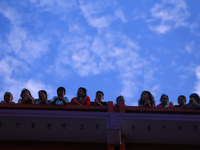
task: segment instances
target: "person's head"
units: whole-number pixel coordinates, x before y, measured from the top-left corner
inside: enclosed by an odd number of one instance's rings
[[[4,95],[4,101],[7,103],[11,103],[12,99],[13,101],[13,96],[10,92],[6,92]]]
[[[196,93],[192,93],[190,96],[190,103],[191,101],[191,100],[193,97],[198,104],[200,101],[199,95]]]
[[[40,99],[47,100],[47,92],[44,90],[40,90],[38,93],[39,99],[42,100]]]
[[[87,90],[83,87],[79,87],[78,91],[77,92],[77,97],[81,97],[84,98],[87,94]]]
[[[166,94],[162,94],[160,98],[160,102],[163,103],[161,104],[165,106],[168,102],[169,100],[168,96]]]
[[[64,96],[66,93],[66,91],[64,87],[59,87],[57,90],[57,96],[60,97],[64,97]]]
[[[184,95],[180,95],[178,98],[178,104],[181,106],[186,104],[186,97]]]
[[[120,96],[117,97],[116,102],[118,105],[120,101],[121,101],[125,102],[124,97],[120,95]]]
[[[97,98],[100,103],[101,101],[104,97],[104,93],[101,91],[97,91],[96,94],[96,98]]]
[[[144,101],[148,99],[151,101],[154,99],[152,94],[148,91],[143,91],[141,95],[140,101],[141,100],[143,100]]]
[[[22,91],[20,95],[22,99],[26,98],[27,96],[31,96],[32,98],[32,96],[29,90],[25,88],[23,89],[22,90]]]

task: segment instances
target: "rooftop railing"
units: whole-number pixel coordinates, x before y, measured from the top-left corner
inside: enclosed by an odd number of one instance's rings
[[[113,102],[112,101],[108,101],[108,105],[107,106],[103,106],[79,105],[60,105],[42,104],[16,104],[0,103],[0,109],[20,109],[39,110],[52,110],[79,111],[99,112],[109,112],[128,113],[145,113],[172,114],[194,114],[199,115],[200,113],[200,109],[185,108],[169,107],[163,107],[165,108],[159,107],[145,107],[129,106],[125,106],[123,102],[120,102],[119,105],[117,105],[113,106]]]

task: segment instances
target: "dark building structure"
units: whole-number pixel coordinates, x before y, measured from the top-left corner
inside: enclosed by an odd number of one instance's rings
[[[0,104],[0,150],[7,149],[32,149],[36,150],[45,149],[51,150],[52,149],[65,149],[76,150],[80,149],[87,150],[131,150],[176,149],[195,149],[199,148],[200,142],[200,110],[194,109],[172,108],[159,108],[145,107],[125,106],[123,102],[120,102],[119,105],[113,106],[113,102],[108,102],[108,106],[89,106],[67,105],[61,106],[55,105],[17,104],[13,105],[4,103]]]

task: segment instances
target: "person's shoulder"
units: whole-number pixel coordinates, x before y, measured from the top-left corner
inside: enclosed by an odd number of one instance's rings
[[[186,108],[192,108],[194,106],[193,103],[189,102],[186,106]]]
[[[1,101],[1,103],[7,103],[5,101]]]
[[[162,105],[160,104],[158,104],[157,107],[162,107]]]
[[[63,97],[63,99],[67,102],[69,102],[69,98],[67,97]]]
[[[87,96],[84,98],[85,100],[84,105],[90,105],[91,103],[90,97],[88,96]],[[87,99],[85,99],[85,98],[86,98]]]
[[[72,101],[73,100],[77,100],[79,98],[76,97],[74,97],[70,100]]]
[[[86,101],[91,101],[89,96],[87,96],[83,99]]]
[[[58,97],[59,96],[53,96],[51,100],[53,101],[54,99]]]
[[[90,99],[90,97],[88,96],[86,96],[86,99]]]

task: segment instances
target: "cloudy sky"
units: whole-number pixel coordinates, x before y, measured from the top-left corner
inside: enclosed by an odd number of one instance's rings
[[[78,88],[84,86],[87,90],[89,96],[93,102],[96,90],[102,90],[105,95],[105,101],[115,101],[117,96],[121,95],[125,97],[126,105],[136,106],[142,91],[147,90],[151,92],[154,96],[157,104],[159,104],[159,99],[162,93],[168,94],[170,101],[177,105],[177,97],[182,94],[186,96],[188,102],[190,93],[195,92],[200,93],[200,0],[127,0],[123,1],[119,0],[48,0],[0,0],[0,94],[1,100],[6,91],[13,93],[15,103],[20,97],[20,93],[23,88],[28,88],[31,92],[34,98],[38,98],[37,92],[42,89],[47,90],[49,100],[56,94],[56,89],[60,86],[64,86],[67,92],[66,94],[70,99],[75,96]]]

